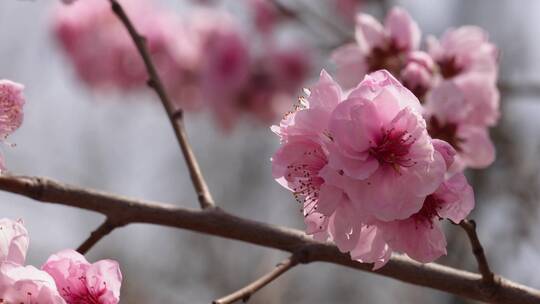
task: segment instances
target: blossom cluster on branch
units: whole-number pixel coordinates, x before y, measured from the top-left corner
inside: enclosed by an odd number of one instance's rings
[[[419,27],[406,11],[400,8],[393,8],[384,21],[384,26],[371,16],[366,14],[359,14],[356,19],[355,43],[345,45],[333,51],[332,58],[336,65],[336,80],[346,88],[354,87],[367,73],[382,69],[386,69],[402,82],[423,103],[428,130],[432,137],[447,141],[456,149],[457,155],[453,170],[458,171],[466,167],[477,168],[485,168],[494,161],[495,151],[489,136],[488,128],[495,125],[499,117],[499,92],[496,85],[498,71],[497,56],[498,52],[494,45],[488,41],[487,34],[480,28],[473,26],[466,26],[447,30],[439,40],[429,35],[427,41],[427,51],[420,51],[421,33]]]
[[[281,146],[272,159],[274,177],[281,185],[290,190],[301,204],[307,226],[306,232],[321,240],[331,239],[342,252],[350,252],[352,260],[373,263],[376,269],[385,265],[393,251],[401,252],[420,262],[431,262],[446,253],[446,240],[438,220],[449,219],[455,223],[462,222],[474,207],[474,194],[462,171],[467,167],[485,167],[494,161],[494,149],[488,135],[488,127],[496,123],[498,116],[498,92],[495,85],[497,71],[496,50],[479,28],[466,27],[448,31],[439,42],[432,37],[429,42],[429,53],[419,51],[420,33],[417,25],[404,10],[395,7],[387,16],[384,27],[370,15],[360,14],[357,18],[356,43],[338,48],[332,56],[337,65],[337,82],[323,70],[318,82],[310,88],[291,112],[287,113],[279,125],[272,128],[281,139]]]
[[[183,19],[177,14],[159,8],[149,0],[120,1],[146,41],[154,62],[168,93],[179,108],[194,110],[206,107],[211,110],[220,126],[226,129],[232,128],[242,114],[246,113],[269,125],[288,107],[289,101],[308,75],[311,67],[310,49],[301,43],[281,43],[277,37],[276,14],[268,3],[257,1],[246,1],[254,12],[253,22],[258,30],[255,34],[247,31],[230,15],[223,11],[209,8],[196,9]],[[53,29],[55,36],[68,57],[73,63],[80,79],[92,88],[113,88],[127,90],[144,87],[148,78],[145,67],[126,30],[110,9],[110,4],[105,0],[79,1],[71,5],[59,7],[55,13]]]
[[[82,255],[70,249],[61,251],[50,256],[40,269],[33,266],[24,266],[29,243],[28,233],[21,220],[15,221],[3,218],[0,222],[0,303],[11,304],[33,304],[37,303],[50,304],[117,304],[119,300],[122,277],[117,261],[103,260],[90,264]]]

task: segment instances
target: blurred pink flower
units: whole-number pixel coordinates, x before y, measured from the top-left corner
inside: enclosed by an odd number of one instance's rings
[[[357,16],[355,36],[356,42],[342,46],[334,51],[332,55],[332,60],[335,64],[337,69],[337,79],[344,87],[348,88],[356,86],[367,73],[382,69],[386,69],[391,73],[398,76],[405,63],[404,60],[410,52],[417,50],[419,46],[421,35],[418,25],[414,22],[407,12],[399,7],[395,7],[390,11],[385,20],[384,27],[375,19],[372,16],[362,13]]]
[[[338,105],[332,114],[329,126],[329,133],[333,143],[329,145],[329,165],[337,170],[341,170],[349,180],[345,186],[346,192],[360,211],[385,221],[407,218],[420,209],[425,196],[433,192],[443,180],[446,170],[443,157],[434,150],[433,143],[426,130],[426,124],[421,115],[421,106],[417,98],[397,81],[389,72],[382,70],[368,75],[349,95],[348,99]]]
[[[495,46],[488,40],[488,36],[486,32],[480,28],[475,26],[463,26],[456,29],[449,29],[443,35],[440,41],[433,37],[428,37],[427,41],[428,47],[428,51],[439,66],[439,71],[443,78],[448,79],[469,72],[480,72],[486,77],[496,78],[498,70],[497,60],[498,52]]]
[[[428,50],[438,66],[439,78],[427,98],[426,107],[426,118],[428,122],[428,129],[431,136],[448,142],[457,150],[458,155],[452,171],[460,171],[467,167],[476,168],[484,168],[490,165],[495,159],[495,149],[489,137],[488,127],[495,125],[499,118],[499,92],[496,86],[498,68],[496,47],[488,41],[487,34],[480,28],[473,26],[465,26],[448,30],[442,37],[440,41],[432,37],[428,37]]]
[[[29,244],[29,240],[28,233],[21,220],[14,221],[3,217],[0,221],[0,263],[7,261],[20,265],[24,264]]]
[[[67,304],[93,303],[100,304],[116,304],[119,302],[122,277],[117,261],[108,260],[101,260],[95,263],[91,264],[80,254],[72,250],[64,250],[52,255],[42,267],[42,269],[53,277],[60,292]]]
[[[495,122],[498,117],[498,92],[494,86],[490,90],[488,86],[481,85],[482,77],[469,78],[469,76],[477,76],[477,74],[470,74],[453,81],[442,81],[430,94],[425,105],[425,114],[428,125],[428,131],[431,137],[443,140],[451,144],[458,154],[452,171],[460,171],[467,167],[476,168],[483,168],[488,166],[495,160],[495,149],[489,137],[489,131],[487,126]],[[469,79],[470,83],[459,88],[460,81]],[[480,85],[475,85],[476,80]]]
[[[53,21],[55,36],[73,64],[80,79],[93,88],[104,89],[116,88],[126,90],[145,87],[148,76],[142,60],[127,31],[112,11],[108,1],[78,1],[72,5],[58,8]],[[137,29],[145,38],[153,60],[165,86],[171,94],[175,102],[190,108],[196,107],[198,100],[177,96],[182,92],[177,88],[185,85],[190,86],[191,76],[191,68],[193,57],[192,42],[185,40],[190,38],[185,28],[176,15],[160,10],[148,1],[136,0],[125,1],[121,0],[121,3]]]
[[[239,94],[248,84],[250,74],[251,60],[247,44],[236,28],[222,27],[208,34],[206,42],[202,50],[203,58],[200,74],[201,87],[203,94],[203,99],[208,103],[220,125],[229,130],[233,126],[241,112],[242,102]]]
[[[7,262],[0,263],[0,298],[2,303],[29,303],[52,304],[64,304],[66,303],[59,294],[54,281],[51,276],[44,271],[39,270],[32,266],[23,266]]]

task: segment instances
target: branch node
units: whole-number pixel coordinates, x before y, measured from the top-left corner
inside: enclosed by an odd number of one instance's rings
[[[175,120],[183,120],[183,111],[182,109],[178,109],[173,113],[172,118]]]

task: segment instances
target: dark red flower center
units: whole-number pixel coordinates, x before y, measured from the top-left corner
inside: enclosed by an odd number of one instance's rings
[[[407,79],[402,79],[402,81],[403,85],[413,93],[419,100],[423,105],[424,101],[425,94],[429,91],[430,87],[431,86],[425,85],[423,85],[419,83],[414,83],[414,84],[409,81],[405,80]]]
[[[431,116],[428,122],[427,128],[429,135],[433,138],[439,139],[445,141],[451,145],[458,152],[462,151],[460,147],[461,143],[465,140],[457,136],[457,124],[448,122],[443,124],[436,116]]]
[[[388,130],[382,129],[382,136],[375,146],[371,147],[369,150],[370,155],[377,159],[381,165],[386,165],[391,167],[398,172],[399,172],[400,167],[410,167],[416,164],[409,156],[409,152],[410,148],[416,139],[411,136],[407,131],[397,131],[393,128]]]
[[[416,213],[411,216],[418,226],[418,224],[428,224],[433,229],[433,220],[441,218],[438,212],[441,208],[441,205],[444,203],[443,200],[432,194],[432,195],[427,196],[421,209]]]
[[[395,75],[399,75],[403,65],[403,61],[402,55],[403,51],[397,47],[395,43],[388,43],[387,45],[383,46],[374,47],[371,52],[367,58],[367,63],[369,67],[369,72],[378,71],[376,70],[384,69],[388,70],[391,74]]]
[[[459,66],[456,61],[456,57],[447,57],[443,59],[438,61],[437,62],[437,63],[439,67],[440,73],[443,77],[443,78],[448,79],[458,75],[459,74],[463,71],[463,67]]]
[[[103,286],[97,290],[93,287],[89,288],[86,276],[82,276],[78,278],[84,289],[76,291],[71,290],[69,286],[62,288],[61,292],[62,296],[68,304],[99,304],[101,303],[99,299],[106,291],[106,282],[102,282]]]

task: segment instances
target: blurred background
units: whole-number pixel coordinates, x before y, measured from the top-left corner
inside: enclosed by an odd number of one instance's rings
[[[53,33],[53,17],[59,1],[47,0],[2,0],[0,4],[0,77],[23,83],[27,100],[24,125],[8,140],[16,146],[3,145],[2,149],[9,171],[18,174],[46,176],[68,183],[194,208],[198,206],[185,165],[163,109],[152,91],[145,89],[130,91],[92,90],[80,80]],[[379,20],[392,5],[404,6],[419,24],[423,34],[440,35],[448,27],[469,24],[479,25],[489,32],[490,38],[500,49],[501,121],[491,132],[497,147],[497,160],[489,169],[468,172],[475,189],[477,205],[472,216],[478,223],[479,233],[494,271],[520,283],[540,289],[540,277],[537,273],[540,257],[539,179],[540,165],[540,45],[539,34],[540,3],[535,1],[440,1],[373,1],[361,3],[358,9],[374,14]],[[90,251],[89,260],[112,258],[120,262],[124,276],[122,303],[208,303],[239,288],[274,267],[287,254],[277,251],[185,231],[146,225],[130,225],[113,232]],[[214,197],[221,207],[237,215],[269,223],[303,229],[303,221],[292,195],[272,180],[269,160],[279,143],[269,128],[270,122],[255,121],[249,117],[240,119],[231,130],[225,131],[208,110],[186,114],[188,134]],[[447,294],[332,265],[314,264],[299,266],[256,294],[250,303],[470,303]],[[102,216],[76,209],[39,203],[7,193],[0,193],[0,217],[23,218],[32,238],[28,263],[40,266],[50,254],[65,248],[77,247],[103,220]],[[283,31],[284,36],[299,37],[312,49],[310,71],[302,83],[311,84],[321,68],[327,65],[328,52],[352,32],[353,26],[331,1],[292,0],[281,3],[294,14]],[[449,254],[437,262],[468,270],[476,270],[465,233],[446,222]],[[146,0],[157,3],[170,12],[185,16],[196,6],[209,5],[230,12],[242,24],[249,24],[239,1],[168,1]],[[301,92],[299,88],[287,101],[292,104]]]

